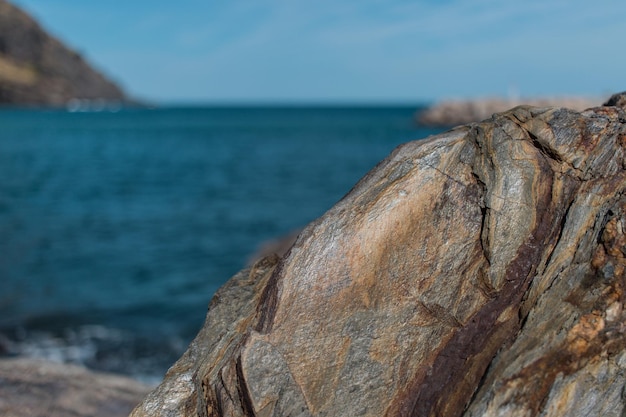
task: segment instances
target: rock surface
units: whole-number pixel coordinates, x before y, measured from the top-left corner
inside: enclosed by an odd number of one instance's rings
[[[81,367],[26,359],[2,359],[0,363],[0,416],[13,417],[119,417],[126,416],[150,389],[146,386],[126,377],[91,372]]]
[[[626,414],[626,314],[624,308],[626,280],[626,109],[612,106],[578,112],[562,108],[537,108],[525,106],[492,116],[492,120],[461,127],[443,134],[400,146],[365,177],[340,202],[301,233],[291,250],[283,257],[268,257],[234,276],[212,299],[204,326],[184,356],[170,369],[163,383],[134,410],[132,416],[568,416],[596,415],[622,417]],[[618,96],[610,103],[623,103],[626,96]]]
[[[92,69],[79,54],[69,49],[56,39],[47,34],[35,20],[21,10],[5,0],[0,0],[0,104],[42,105],[63,106],[73,99],[100,100],[111,102],[123,102],[128,100],[121,89],[98,72]]]
[[[545,107],[549,106],[558,107],[564,107],[579,111],[599,105],[601,101],[592,99],[571,97],[569,98],[516,99],[489,98],[472,100],[447,100],[437,103],[430,107],[420,112],[416,115],[416,120],[420,125],[427,126],[448,127],[480,121],[488,118],[495,113],[502,112],[520,105],[528,105],[538,107]]]

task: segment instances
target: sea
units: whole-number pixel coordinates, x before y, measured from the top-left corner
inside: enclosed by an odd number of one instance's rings
[[[346,194],[356,182],[399,144],[442,132],[415,124],[415,113],[424,107],[417,105],[392,106],[211,106],[105,109],[99,112],[0,108],[0,357],[38,357],[58,362],[80,364],[96,370],[125,374],[155,385],[186,348],[201,327],[213,293],[248,262],[263,243],[294,232],[321,215]]]

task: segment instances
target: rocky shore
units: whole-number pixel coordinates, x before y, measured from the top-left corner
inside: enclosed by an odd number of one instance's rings
[[[151,388],[126,377],[89,371],[79,366],[46,362],[30,359],[0,359],[0,416],[15,417],[125,417],[146,394]]]
[[[154,416],[565,416],[597,415],[619,417],[626,413],[626,309],[626,94],[613,97],[606,105],[581,112],[564,108],[524,106],[500,113],[483,122],[459,127],[443,134],[401,146],[362,179],[352,191],[323,216],[305,228],[285,256],[269,256],[236,274],[212,299],[203,329],[160,384],[132,413],[133,417]]]
[[[522,106],[430,138],[402,145],[365,176],[343,200],[301,232],[284,256],[268,255],[234,276],[211,299],[205,324],[185,354],[171,367],[161,385],[152,390],[128,378],[92,372],[79,367],[19,359],[0,359],[0,416],[124,416],[136,405],[131,416],[466,416],[569,416],[594,415],[621,417],[626,413],[626,167],[626,93],[613,96],[605,105],[580,112],[563,108]]]
[[[119,86],[91,67],[80,54],[68,48],[58,40],[51,36],[30,16],[6,0],[0,0],[0,105],[43,106],[63,106],[67,105],[100,108],[108,106],[117,106],[131,102]]]
[[[502,112],[520,105],[528,105],[538,107],[563,107],[578,111],[597,106],[601,104],[603,100],[590,98],[574,97],[564,97],[562,98],[539,98],[517,99],[487,98],[471,100],[445,100],[437,103],[416,114],[416,120],[419,125],[437,127],[450,127],[485,120],[495,113]]]

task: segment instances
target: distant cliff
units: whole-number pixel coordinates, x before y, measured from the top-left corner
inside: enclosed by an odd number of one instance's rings
[[[109,102],[127,102],[127,97],[121,89],[94,69],[76,52],[69,49],[56,39],[45,32],[39,24],[27,14],[7,1],[0,0],[0,104],[58,106],[65,105],[75,99],[94,100],[103,100]]]

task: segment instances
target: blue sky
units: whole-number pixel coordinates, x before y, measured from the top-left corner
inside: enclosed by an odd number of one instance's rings
[[[595,1],[567,0],[544,1],[450,0],[437,1],[361,0],[356,1],[326,0],[130,0],[96,1],[74,0],[11,0],[32,14],[53,34],[81,53],[98,68],[121,84],[133,96],[159,102],[418,102],[452,97],[464,98],[518,93],[523,96],[551,96],[574,95],[603,96],[626,89],[626,56],[623,45],[626,38],[626,3],[622,0]]]

